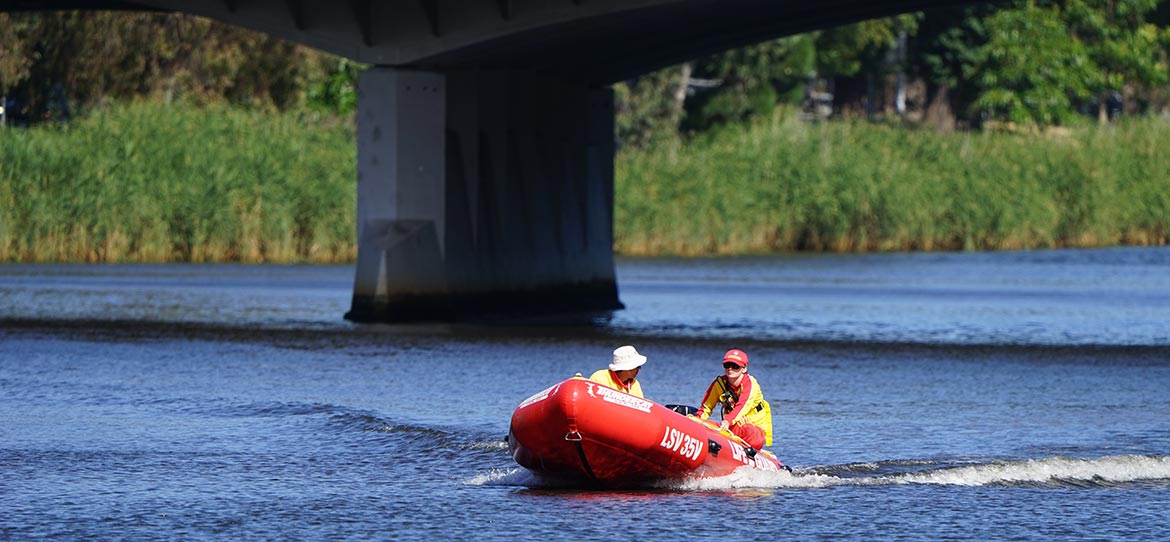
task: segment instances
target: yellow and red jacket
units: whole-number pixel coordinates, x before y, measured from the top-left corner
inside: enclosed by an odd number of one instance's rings
[[[698,414],[699,418],[706,419],[711,415],[716,405],[723,405],[723,420],[727,420],[732,425],[743,423],[754,425],[761,428],[764,432],[767,446],[772,445],[772,420],[769,406],[756,379],[748,373],[740,381],[740,386],[733,389],[725,376],[718,376],[707,389]]]
[[[619,381],[615,372],[608,369],[601,369],[592,374],[588,380],[622,391],[640,398],[644,397],[640,384],[635,378],[629,386]]]

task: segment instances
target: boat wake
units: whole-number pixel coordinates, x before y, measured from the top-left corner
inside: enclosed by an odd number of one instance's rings
[[[672,489],[699,490],[749,488],[815,488],[845,486],[928,484],[934,485],[1073,488],[1118,487],[1133,483],[1170,482],[1170,456],[1117,455],[1090,459],[1077,459],[1061,457],[1013,461],[997,461],[959,466],[925,461],[901,461],[871,464],[803,468],[791,473],[752,472],[744,468],[724,478],[691,480],[673,485]]]
[[[657,485],[656,489],[680,491],[700,491],[750,489],[822,488],[844,486],[884,486],[913,484],[967,486],[1054,488],[1088,488],[1127,487],[1135,484],[1146,485],[1170,486],[1170,456],[1117,455],[1090,459],[1077,459],[1063,457],[957,465],[930,461],[903,461],[797,468],[792,472],[770,472],[744,468],[724,477],[696,479]],[[563,486],[536,476],[522,468],[483,473],[465,482],[469,485],[520,486],[532,488],[558,488]]]
[[[508,469],[495,469],[479,474],[468,480],[464,481],[464,485],[503,486],[540,487],[540,488],[557,487],[541,479],[526,469],[519,467]]]

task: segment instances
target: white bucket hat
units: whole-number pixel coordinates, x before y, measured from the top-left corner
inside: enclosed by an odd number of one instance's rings
[[[613,371],[631,370],[643,365],[647,360],[646,356],[639,354],[633,346],[625,345],[614,350],[612,363],[609,365],[609,369]]]

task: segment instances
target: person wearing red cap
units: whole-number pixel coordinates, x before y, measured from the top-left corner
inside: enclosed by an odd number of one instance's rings
[[[724,375],[717,377],[707,389],[698,415],[700,419],[707,419],[713,412],[715,406],[720,405],[722,409],[722,420],[720,429],[738,436],[754,448],[758,449],[772,444],[772,424],[770,408],[763,396],[759,383],[753,376],[747,374],[748,358],[746,353],[738,349],[733,349],[726,352],[723,358]]]
[[[590,380],[641,398],[645,398],[637,378],[640,368],[647,360],[646,356],[639,353],[633,346],[625,345],[613,350],[612,360],[607,369],[598,370],[589,377]]]

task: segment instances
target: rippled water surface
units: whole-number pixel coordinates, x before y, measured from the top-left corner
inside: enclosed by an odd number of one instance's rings
[[[0,540],[119,539],[655,540],[734,536],[741,539],[1052,540],[1170,540],[1170,257],[1166,248],[977,254],[935,254],[619,261],[620,294],[628,309],[587,326],[425,325],[357,325],[346,322],[353,271],[348,267],[224,266],[0,266]],[[749,473],[634,491],[601,491],[548,486],[513,463],[502,440],[512,411],[524,398],[574,373],[603,367],[612,348],[629,341],[651,358],[640,377],[648,398],[664,403],[695,403],[718,368],[720,354],[729,347],[745,348],[774,412],[778,440],[773,449],[795,473]]]

